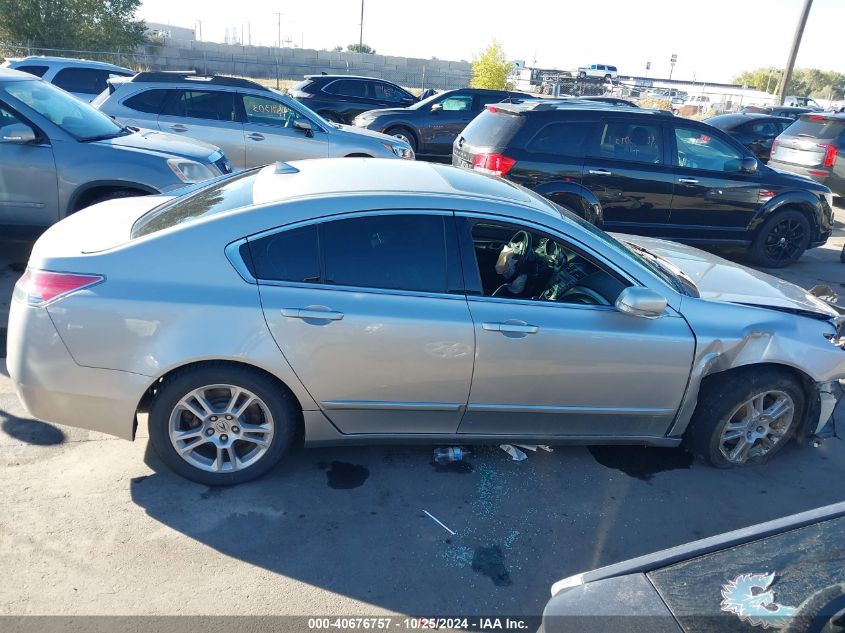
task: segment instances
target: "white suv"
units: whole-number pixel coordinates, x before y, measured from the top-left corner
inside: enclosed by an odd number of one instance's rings
[[[37,56],[30,56],[21,59],[7,60],[3,66],[31,74],[39,77],[74,95],[85,102],[89,102],[106,88],[108,79],[119,77],[131,77],[136,73],[129,69],[103,62],[69,58]]]
[[[589,77],[596,78],[602,78],[606,80],[618,79],[618,74],[617,67],[609,65],[597,64],[593,64],[578,68],[578,76],[581,78]]]

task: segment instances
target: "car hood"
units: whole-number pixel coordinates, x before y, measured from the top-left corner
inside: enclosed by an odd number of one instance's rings
[[[336,128],[342,132],[351,134],[367,136],[372,138],[381,142],[388,142],[393,144],[397,144],[407,145],[392,136],[364,128],[341,124],[333,124]]]
[[[151,130],[142,129],[130,134],[100,141],[94,143],[130,150],[137,150],[158,153],[163,155],[176,156],[207,162],[209,157],[220,149],[216,146],[196,140]]]
[[[829,318],[838,316],[838,312],[828,304],[796,285],[693,247],[659,239],[627,235],[616,235],[618,239],[638,245],[669,261],[684,272],[697,285],[702,299],[748,305],[799,313],[812,313],[819,316]]]

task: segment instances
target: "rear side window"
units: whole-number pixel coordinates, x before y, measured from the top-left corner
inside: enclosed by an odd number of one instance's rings
[[[318,282],[320,278],[320,268],[318,244],[318,230],[316,224],[305,227],[284,231],[249,242],[255,278],[263,280],[302,282]]]
[[[123,102],[124,106],[136,111],[145,113],[158,114],[161,110],[168,95],[171,91],[164,89],[150,89],[132,96]]]
[[[43,77],[49,67],[41,65],[23,65],[15,67],[15,70],[17,70],[31,74],[38,77]]]
[[[585,153],[586,140],[590,131],[593,127],[592,122],[579,121],[577,122],[561,122],[551,123],[540,129],[529,142],[526,146],[526,150],[530,152],[572,157],[583,157]]]
[[[526,121],[525,116],[506,114],[499,112],[493,112],[489,109],[485,109],[475,118],[471,121],[461,134],[465,141],[474,146],[495,147],[505,147]]]
[[[327,85],[324,89],[325,92],[341,96],[362,97],[367,97],[367,88],[365,82],[358,80],[338,80]]]
[[[654,164],[662,162],[663,146],[662,132],[660,126],[638,121],[631,122],[625,121],[609,121],[598,126],[599,136],[597,144],[590,149],[590,154],[600,158],[607,158],[634,162]]]
[[[790,136],[806,136],[819,139],[831,139],[835,138],[845,130],[845,121],[829,119],[820,117],[816,119],[810,117],[797,119],[783,134]]]
[[[326,283],[360,287],[444,293],[447,287],[447,273],[444,217],[435,215],[382,215],[331,221],[323,224],[321,238]]]
[[[69,92],[97,95],[106,88],[105,74],[103,71],[85,68],[64,68],[57,73],[52,82],[55,85]]]
[[[235,92],[190,90],[182,90],[176,99],[169,103],[162,114],[200,119],[222,121],[237,121],[238,117],[235,108]]]

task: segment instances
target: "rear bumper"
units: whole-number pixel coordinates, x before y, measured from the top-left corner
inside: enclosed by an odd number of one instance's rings
[[[46,309],[29,307],[13,300],[10,313],[7,346],[7,367],[21,402],[32,416],[44,421],[101,432],[129,440],[133,439],[136,407],[152,378],[123,371],[83,367],[76,364],[61,339]]]
[[[828,187],[838,196],[845,197],[845,178],[834,173],[832,171],[826,175],[820,175],[817,173],[811,173],[811,169],[797,165],[781,162],[773,159],[768,162],[768,166],[808,178]],[[821,168],[812,168],[812,172],[822,172],[827,170]]]

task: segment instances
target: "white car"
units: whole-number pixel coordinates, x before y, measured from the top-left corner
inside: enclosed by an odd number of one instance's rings
[[[606,80],[618,79],[618,74],[617,67],[609,65],[599,64],[593,64],[578,68],[578,77],[583,78],[587,77],[598,78],[602,78]]]
[[[21,59],[7,60],[2,66],[25,72],[39,77],[61,88],[86,102],[90,102],[107,87],[107,81],[112,78],[121,77],[131,77],[136,74],[132,70],[104,62],[58,57],[30,56]]]

